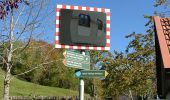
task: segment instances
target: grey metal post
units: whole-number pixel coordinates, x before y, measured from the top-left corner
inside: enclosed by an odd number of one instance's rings
[[[79,100],[84,100],[84,82],[83,78],[80,78],[80,82],[79,95]],[[86,52],[82,51],[82,55],[85,55],[85,53]]]

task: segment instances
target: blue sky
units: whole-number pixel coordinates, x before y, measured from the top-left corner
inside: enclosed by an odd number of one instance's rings
[[[129,40],[125,38],[125,36],[133,32],[140,33],[145,33],[146,29],[145,25],[147,21],[143,16],[145,14],[149,15],[153,15],[153,12],[158,9],[153,6],[155,0],[55,0],[53,5],[56,6],[56,4],[74,5],[79,6],[86,6],[103,8],[107,8],[111,9],[111,50],[109,51],[113,52],[113,50],[121,51],[125,50],[125,49],[128,44]]]

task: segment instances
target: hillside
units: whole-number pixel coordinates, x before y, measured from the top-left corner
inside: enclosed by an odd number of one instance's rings
[[[13,78],[11,81],[10,86],[10,95],[13,96],[31,96],[35,95],[40,96],[38,95],[47,96],[74,96],[78,95],[78,92],[76,91],[74,91],[66,89],[59,88],[53,87],[43,86],[32,83],[27,82],[23,81],[20,80],[14,77]],[[3,82],[3,74],[4,74],[2,70],[0,70],[0,98],[2,98]]]

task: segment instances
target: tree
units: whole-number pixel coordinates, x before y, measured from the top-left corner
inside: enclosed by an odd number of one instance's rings
[[[0,45],[3,49],[3,54],[0,55],[1,60],[3,64],[2,64],[5,71],[4,82],[4,89],[3,96],[4,100],[9,100],[9,91],[10,87],[9,87],[11,76],[11,70],[13,66],[14,61],[15,57],[16,59],[19,55],[20,54],[14,55],[16,50],[20,50],[20,53],[24,51],[27,46],[29,45],[30,41],[30,40],[35,34],[40,36],[40,31],[35,30],[38,28],[39,28],[40,21],[43,20],[39,17],[41,14],[41,12],[46,3],[45,0],[36,0],[38,1],[33,0],[29,2],[26,0],[1,0],[0,3],[0,16],[1,22],[0,29],[0,36],[1,40],[0,41]],[[14,43],[19,40],[23,42],[24,42],[24,46],[18,47],[14,47]],[[19,5],[20,7],[22,9],[19,9]]]
[[[45,41],[43,41],[31,40],[31,41],[28,47],[21,53],[20,52],[20,57],[17,59],[13,65],[12,72],[13,75],[16,76],[21,79],[24,80],[35,83],[43,85],[63,88],[72,89],[77,89],[76,86],[76,82],[78,85],[78,81],[74,76],[74,70],[72,69],[70,69],[63,65],[62,61],[64,57],[63,56],[63,49],[54,49],[54,46]]]
[[[127,48],[124,53],[120,52],[114,52],[114,54],[106,57],[105,58],[104,62],[107,70],[108,70],[109,74],[104,83],[104,87],[106,88],[105,93],[109,96],[113,96],[115,97],[120,95],[124,95],[128,96],[132,98],[132,95],[136,95],[150,99],[153,98],[153,94],[155,94],[155,80],[156,82],[155,73],[155,55],[154,48],[155,50],[154,41],[154,34],[152,21],[152,17],[148,16],[144,17],[149,19],[148,23],[145,25],[149,28],[148,29],[145,34],[138,34],[134,32],[133,33],[126,36],[126,38],[131,38],[131,40],[128,45]]]
[[[94,70],[106,70],[108,71],[106,67],[105,63],[109,61],[106,61],[109,59],[106,59],[112,55],[112,53],[108,51],[90,51],[91,63],[91,69]],[[89,91],[88,92],[92,98],[92,99],[96,100],[96,97],[103,98],[104,98],[105,95],[104,94],[105,87],[103,87],[103,82],[104,84],[105,80],[104,78],[100,78],[96,79],[92,79],[88,80],[87,84],[89,88],[88,89]]]
[[[115,51],[113,57],[113,54],[111,54],[107,57],[106,57],[104,61],[106,67],[106,71],[107,70],[109,74],[106,78],[104,82],[104,86],[105,90],[104,93],[106,97],[109,96],[116,97],[120,95],[126,95],[125,93],[127,92],[128,86],[125,82],[125,81],[122,76],[123,76],[124,72],[128,70],[130,68],[126,67],[126,59],[123,53],[119,53]]]
[[[155,82],[155,53],[154,36],[154,32],[152,26],[154,24],[152,24],[150,29],[147,30],[147,34],[139,34],[133,33],[128,36],[127,37],[127,38],[131,37],[134,38],[129,44],[127,48],[127,59],[130,65],[133,66],[132,72],[133,70],[135,78],[134,83],[135,81],[141,86],[133,90],[138,91],[139,95],[146,96],[144,97],[150,96],[150,95],[151,91],[153,94],[155,90],[154,89],[155,87],[150,88],[148,87],[154,86]],[[148,92],[149,90],[150,92]],[[152,94],[151,96],[153,96]],[[129,50],[130,49],[132,50]],[[143,88],[140,88],[141,87]]]
[[[156,7],[157,7],[166,3],[170,1],[166,0],[154,0],[156,1],[154,5]]]

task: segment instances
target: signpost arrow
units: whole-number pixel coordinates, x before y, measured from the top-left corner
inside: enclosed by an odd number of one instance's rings
[[[64,58],[66,58],[66,54],[67,54],[65,50],[63,53]]]
[[[99,78],[101,78],[106,77],[109,73],[105,70],[81,70],[79,71],[78,71],[75,73],[76,77],[81,78],[86,78],[84,77],[92,78],[96,78],[94,77]]]
[[[67,63],[65,58],[63,61],[62,61],[65,66],[66,66]]]

